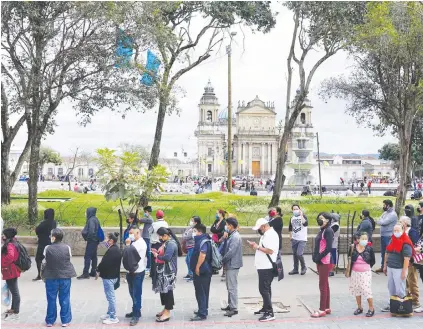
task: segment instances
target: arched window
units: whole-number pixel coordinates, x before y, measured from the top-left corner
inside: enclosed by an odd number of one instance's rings
[[[304,124],[306,123],[306,117],[305,113],[301,113],[300,118],[301,123]]]
[[[206,118],[207,122],[212,122],[213,121],[212,118],[212,111],[208,110],[210,111],[207,111],[207,117]]]

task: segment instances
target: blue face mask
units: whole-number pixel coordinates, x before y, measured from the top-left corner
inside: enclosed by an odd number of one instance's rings
[[[217,221],[218,220],[220,219],[218,214],[217,213],[215,217]]]

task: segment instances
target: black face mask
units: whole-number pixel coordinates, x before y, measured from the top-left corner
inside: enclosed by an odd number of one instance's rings
[[[363,215],[360,215],[360,219],[363,219],[364,218]]]
[[[317,223],[319,227],[320,225],[320,228],[323,224],[323,220],[321,219],[317,219]]]
[[[383,206],[383,211],[387,211],[388,209],[388,207],[387,206]]]
[[[263,235],[264,233],[260,228],[258,231],[259,235]]]

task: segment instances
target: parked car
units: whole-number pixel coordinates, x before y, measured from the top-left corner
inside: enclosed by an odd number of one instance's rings
[[[19,177],[19,181],[21,181],[25,182],[29,180],[29,176],[27,175],[22,175]]]

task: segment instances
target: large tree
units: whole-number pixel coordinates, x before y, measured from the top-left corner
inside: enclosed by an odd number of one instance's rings
[[[400,146],[399,167],[399,188],[395,207],[398,214],[405,202],[407,189],[407,176],[411,163],[413,126],[423,108],[423,15],[420,11],[423,5],[417,2],[376,2],[367,4],[368,10],[365,21],[353,34],[355,66],[351,74],[347,77],[343,77],[327,80],[322,91],[325,95],[334,96],[348,100],[347,112],[354,116],[359,124],[367,123],[377,131],[383,133],[388,128],[392,128],[398,137]]]
[[[125,104],[125,108],[146,106],[151,108],[154,104],[155,95],[139,84],[133,82],[134,72],[125,67],[117,73],[113,67],[116,62],[116,26],[108,17],[108,3],[98,2],[2,2],[2,80],[6,89],[10,87],[14,98],[26,116],[30,147],[29,166],[29,222],[35,222],[37,218],[37,175],[39,166],[40,146],[43,136],[50,132],[48,127],[54,127],[54,118],[63,100],[68,99],[73,100],[73,105],[81,114],[83,122],[88,122],[91,115],[97,110],[107,108],[115,109],[118,104]]]
[[[286,109],[283,132],[279,142],[275,182],[272,198],[268,207],[273,207],[278,205],[284,182],[284,172],[287,155],[285,151],[289,140],[292,136],[292,130],[299,115],[305,106],[304,102],[308,95],[314,74],[321,65],[338,52],[347,46],[347,37],[352,31],[355,25],[362,21],[364,6],[362,2],[295,2],[285,4],[293,13],[294,28],[292,34],[290,50],[287,59],[287,65],[288,75],[285,105]],[[296,72],[299,85],[295,99],[291,100],[293,72]],[[316,62],[307,61],[311,52],[318,50],[323,54]]]

